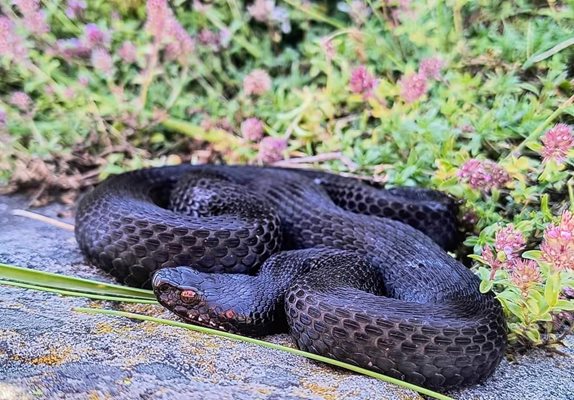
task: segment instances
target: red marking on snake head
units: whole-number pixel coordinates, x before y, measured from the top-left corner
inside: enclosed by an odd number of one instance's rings
[[[230,309],[231,310],[228,310],[224,312],[224,316],[229,319],[233,319],[235,316],[236,315],[234,311]]]
[[[190,290],[185,290],[180,293],[180,296],[183,301],[189,302],[193,300],[197,295],[194,291]]]

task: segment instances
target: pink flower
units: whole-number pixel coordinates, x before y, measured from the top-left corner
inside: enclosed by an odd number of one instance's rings
[[[39,0],[13,0],[13,2],[17,7],[22,14],[24,15],[31,14],[39,10],[40,5],[39,4]]]
[[[0,109],[0,130],[4,129],[6,127],[7,121],[7,115],[5,110],[1,108]]]
[[[334,58],[335,54],[334,44],[332,39],[328,37],[327,37],[320,39],[320,44],[322,49],[324,52],[328,60],[332,60]]]
[[[271,79],[269,75],[266,71],[259,69],[255,69],[244,78],[243,83],[243,88],[246,95],[261,95],[270,90],[272,85]]]
[[[146,29],[150,34],[158,38],[162,38],[170,23],[172,18],[173,18],[171,10],[168,5],[166,0],[147,0],[146,8],[147,12]]]
[[[136,61],[137,55],[137,49],[135,45],[130,41],[124,41],[118,51],[118,54],[121,59],[125,62],[129,64],[133,63]]]
[[[248,6],[247,9],[248,13],[258,22],[272,23],[274,25],[279,26],[283,33],[289,33],[291,30],[291,25],[287,9],[275,5],[275,0],[255,0],[252,5]]]
[[[111,72],[113,68],[113,61],[108,51],[102,48],[97,48],[92,51],[91,59],[91,63],[94,68],[95,69],[105,74],[107,74]]]
[[[370,73],[368,71],[365,66],[362,65],[357,67],[352,70],[349,84],[351,91],[358,94],[362,94],[365,98],[370,97],[377,85],[377,79]]]
[[[83,42],[77,38],[72,38],[70,39],[60,39],[56,41],[56,53],[62,57],[66,59],[79,57],[80,58],[86,58],[90,56],[91,52],[90,48],[86,46]]]
[[[194,51],[195,43],[188,33],[177,20],[168,5],[166,0],[147,0],[147,13],[146,30],[160,43],[166,44],[166,58],[169,60],[176,60],[181,64],[186,64],[189,56]]]
[[[497,231],[495,238],[495,249],[499,252],[505,252],[507,260],[513,260],[517,255],[516,253],[523,249],[526,244],[525,238],[521,232],[514,228],[515,227],[511,224]]]
[[[401,90],[401,95],[405,102],[411,103],[417,100],[425,94],[427,90],[427,79],[425,75],[421,73],[412,73],[405,76],[399,81],[399,83]]]
[[[486,160],[470,159],[458,170],[457,175],[463,182],[467,182],[472,188],[480,189],[486,192],[498,187],[501,187],[509,181],[510,177],[506,171],[498,164],[490,160]]]
[[[252,5],[248,6],[247,9],[248,13],[258,22],[266,22],[270,17],[275,7],[275,0],[255,0]]]
[[[49,25],[47,23],[45,13],[40,9],[39,0],[14,0],[14,2],[22,14],[23,23],[29,32],[35,35],[41,35],[50,31]]]
[[[568,153],[574,146],[574,138],[572,129],[569,125],[563,124],[557,124],[551,129],[549,129],[541,139],[543,146],[541,153],[546,161],[553,159],[560,163],[566,159]]]
[[[371,14],[371,8],[364,1],[360,0],[353,0],[349,7],[349,14],[352,20],[355,24],[360,25],[364,24],[368,19]]]
[[[536,262],[532,260],[519,259],[513,262],[512,269],[510,272],[510,278],[513,284],[517,286],[525,296],[528,292],[528,291],[532,286],[541,281],[541,277],[540,270]]]
[[[92,23],[88,23],[84,28],[84,42],[89,48],[100,47],[108,47],[110,43],[110,33],[102,29],[97,25]]]
[[[16,32],[14,23],[7,17],[0,15],[0,56],[6,56],[17,62],[25,61],[28,57],[28,53],[23,40]]]
[[[213,31],[205,28],[199,32],[198,39],[201,44],[211,47],[213,50],[217,50],[219,47],[219,35]]]
[[[557,225],[549,225],[544,232],[543,241],[540,247],[543,260],[549,263],[557,270],[569,270],[574,271],[574,216],[570,211],[566,211],[562,214],[560,223]]]
[[[482,249],[482,253],[481,256],[484,260],[491,268],[490,279],[493,279],[496,272],[497,271],[502,268],[503,265],[502,262],[497,259],[493,252],[491,247],[490,246],[486,246]]]
[[[169,26],[168,35],[170,41],[166,49],[166,58],[172,60],[176,60],[181,64],[187,64],[189,56],[192,54],[195,49],[195,43],[188,33],[179,23],[175,18],[172,18]]]
[[[205,46],[209,47],[214,51],[219,51],[223,48],[226,48],[229,44],[231,40],[231,33],[228,28],[224,28],[217,32],[209,30],[204,28],[199,32],[198,39],[201,44]]]
[[[223,28],[218,32],[219,38],[219,44],[220,48],[227,48],[232,39],[232,35],[231,31],[227,28]]]
[[[459,127],[459,129],[464,133],[473,133],[475,132],[475,128],[470,124],[464,124]]]
[[[21,91],[17,91],[12,93],[9,99],[9,103],[16,107],[22,111],[29,111],[31,106],[32,102],[31,98],[25,93]]]
[[[432,57],[430,58],[426,58],[421,61],[420,65],[419,72],[428,79],[434,79],[438,80],[441,76],[441,71],[444,64],[442,60],[437,57]]]
[[[78,78],[78,82],[81,86],[86,87],[89,85],[89,77],[85,76],[81,76]]]
[[[272,163],[284,159],[284,153],[287,148],[287,142],[285,139],[273,137],[264,137],[259,144],[259,159],[264,163]]]
[[[72,100],[75,96],[76,95],[75,91],[73,87],[66,87],[64,90],[63,95],[66,100]]]
[[[82,17],[85,10],[86,10],[87,6],[86,2],[82,0],[69,0],[67,3],[67,7],[65,11],[66,15],[72,20],[74,20]]]
[[[263,136],[264,130],[264,126],[261,120],[257,118],[252,117],[243,121],[241,125],[241,132],[243,137],[247,140],[251,141],[255,141],[260,140]]]

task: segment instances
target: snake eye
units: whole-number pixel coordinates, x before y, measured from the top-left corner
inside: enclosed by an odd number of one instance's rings
[[[187,302],[191,302],[197,297],[197,293],[195,291],[191,290],[185,290],[180,293],[180,297],[182,301]]]

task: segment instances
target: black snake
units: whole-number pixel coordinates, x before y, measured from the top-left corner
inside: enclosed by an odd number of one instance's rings
[[[128,285],[153,288],[160,303],[188,321],[248,335],[262,335],[288,328],[300,348],[390,375],[428,388],[446,390],[480,382],[490,376],[503,357],[506,341],[506,326],[500,305],[492,294],[480,294],[478,277],[444,251],[457,243],[453,200],[436,191],[403,188],[386,190],[358,180],[315,171],[239,166],[203,166],[154,167],[108,178],[80,201],[76,218],[76,238],[87,258]]]

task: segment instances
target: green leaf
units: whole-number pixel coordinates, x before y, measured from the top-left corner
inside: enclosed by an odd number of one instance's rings
[[[514,303],[506,301],[506,305],[508,310],[522,321],[524,321],[525,317],[524,312],[520,306]]]
[[[8,281],[0,279],[0,285],[13,286],[27,289],[31,289],[53,293],[55,293],[63,296],[80,297],[100,300],[144,304],[158,304],[157,300],[149,300],[136,297],[135,298],[125,297],[121,297],[106,295],[100,295],[88,292],[79,292],[53,288],[38,285],[28,284],[20,282]]]
[[[493,282],[490,280],[483,280],[482,282],[481,280],[480,286],[479,288],[481,293],[485,293],[489,292],[492,288],[493,286]]]
[[[132,298],[155,301],[155,296],[151,290],[140,289],[79,278],[25,268],[4,264],[0,264],[0,280],[7,281],[12,281],[35,286],[40,287],[71,291],[82,293],[89,293],[102,296],[108,296]]]
[[[572,300],[560,300],[554,305],[553,310],[556,311],[574,311],[574,300],[570,299]]]
[[[528,148],[537,153],[540,153],[541,149],[542,151],[542,146],[540,143],[536,142],[532,141],[534,142],[528,142],[526,145]]]
[[[545,193],[542,197],[540,207],[541,211],[543,214],[545,219],[550,221],[551,219],[552,221],[552,213],[550,209],[549,202],[549,195]]]
[[[542,294],[536,290],[532,290],[529,294],[529,297],[527,301],[527,305],[529,309],[536,318],[542,320],[549,320],[546,318],[551,318],[549,312],[550,308],[546,300]]]
[[[527,69],[531,66],[536,63],[544,60],[556,54],[570,46],[574,44],[574,36],[559,43],[550,49],[541,53],[538,53],[532,56],[527,60],[525,62],[522,67],[523,69]]]
[[[532,260],[537,261],[541,259],[542,253],[540,250],[529,250],[524,252],[523,251],[522,256],[523,258]]]
[[[541,338],[540,333],[537,329],[533,328],[529,328],[525,333],[528,338],[535,344],[540,344],[541,342]]]
[[[545,299],[550,307],[554,307],[558,301],[559,296],[561,291],[560,282],[560,274],[556,272],[549,274],[547,279],[544,294]]]

